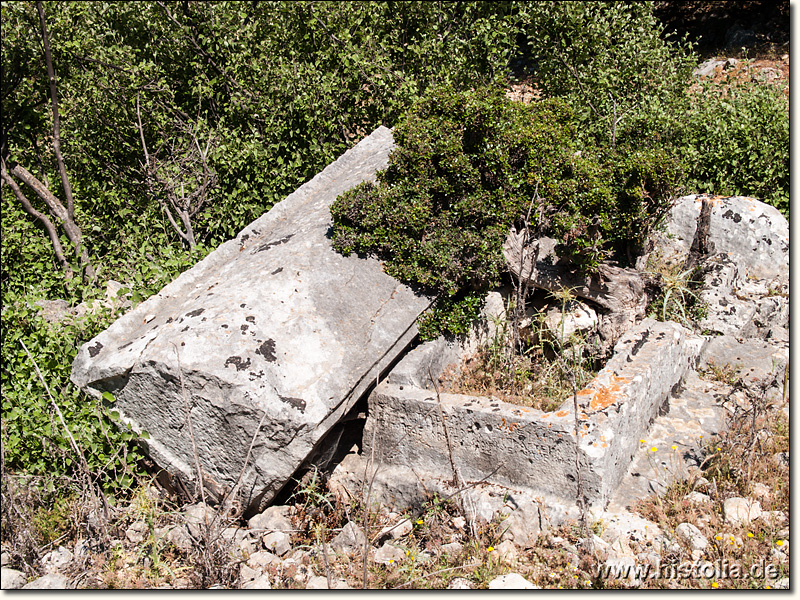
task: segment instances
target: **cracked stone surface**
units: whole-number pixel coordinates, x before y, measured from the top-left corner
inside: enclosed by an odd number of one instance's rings
[[[633,505],[636,501],[653,493],[663,493],[672,482],[687,478],[690,468],[699,466],[704,458],[703,441],[723,431],[727,412],[720,402],[731,391],[731,387],[722,383],[701,378],[692,370],[686,375],[681,389],[670,397],[663,413],[656,417],[648,432],[639,441],[639,447],[609,504],[609,510],[622,510]]]
[[[373,488],[374,496],[397,505],[414,504],[415,498],[435,488],[434,479],[453,479],[455,469],[460,479],[471,484],[486,483],[528,491],[553,506],[576,497],[578,488],[574,470],[577,450],[581,465],[583,491],[590,504],[604,504],[618,487],[642,437],[672,391],[693,366],[704,341],[678,325],[645,319],[622,337],[613,357],[584,390],[577,391],[580,429],[576,438],[576,421],[571,397],[558,410],[546,412],[475,395],[436,393],[424,387],[427,379],[438,376],[437,370],[449,366],[440,358],[452,356],[456,350],[442,339],[421,345],[408,354],[371,393],[368,419],[365,424],[363,456],[373,457],[380,470]],[[355,480],[346,476],[343,467],[341,485],[353,488]],[[332,481],[340,477],[335,470]]]
[[[757,279],[773,279],[787,276],[789,264],[789,224],[785,217],[775,208],[752,198],[738,196],[730,197],[715,196],[712,200],[712,210],[709,231],[709,243],[713,245],[716,252],[723,252],[742,268],[742,276]],[[697,220],[702,204],[703,195],[691,195],[679,199],[671,210],[667,220],[666,236],[661,244],[667,257],[687,255],[697,229]]]
[[[383,126],[191,269],[124,316],[78,351],[70,379],[95,397],[110,391],[124,423],[149,434],[148,450],[157,463],[184,480],[195,478],[193,445],[197,447],[206,487],[214,498],[235,485],[241,471],[241,488],[251,510],[262,510],[290,478],[327,431],[344,415],[416,335],[415,319],[431,302],[384,273],[378,260],[338,254],[331,246],[329,206],[339,194],[366,180],[374,180],[377,171],[386,167],[393,142],[391,132]]]

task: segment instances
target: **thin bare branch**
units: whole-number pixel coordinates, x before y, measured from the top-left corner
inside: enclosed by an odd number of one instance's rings
[[[86,249],[82,244],[82,236],[81,231],[69,214],[67,209],[61,202],[45,185],[19,164],[12,164],[8,172],[16,177],[35,191],[37,195],[47,206],[51,213],[62,222],[62,226],[72,245],[88,280],[93,282],[96,277]]]
[[[60,121],[58,103],[57,81],[53,65],[45,16],[42,2],[37,0],[36,5],[40,18],[45,60],[49,83],[53,118],[53,149],[59,173],[67,202],[67,212],[70,219],[74,219],[74,204],[72,190],[66,171],[60,146]]]
[[[3,162],[0,174],[3,182],[7,184],[12,190],[26,212],[41,222],[47,233],[51,241],[57,261],[64,271],[67,279],[72,279],[74,275],[69,263],[65,257],[62,245],[55,226],[47,216],[34,208],[14,179],[10,177]]]

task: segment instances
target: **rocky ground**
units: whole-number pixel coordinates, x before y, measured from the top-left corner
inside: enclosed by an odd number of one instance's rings
[[[789,562],[788,288],[787,263],[788,225],[775,209],[746,198],[713,198],[719,208],[712,214],[709,237],[738,239],[727,230],[752,229],[764,251],[753,251],[744,238],[741,244],[709,258],[700,293],[707,306],[698,323],[718,335],[710,336],[696,368],[673,393],[666,410],[654,420],[615,496],[605,507],[581,511],[575,503],[525,499],[514,490],[473,482],[450,496],[431,494],[413,508],[402,511],[375,502],[371,486],[349,487],[346,459],[328,477],[313,469],[293,484],[276,505],[246,519],[234,503],[211,507],[196,494],[172,495],[154,479],[125,499],[100,498],[92,485],[76,480],[62,484],[74,492],[53,502],[33,480],[4,473],[3,502],[2,587],[33,589],[78,588],[241,589],[454,588],[788,588]],[[692,239],[698,202],[692,195],[677,202],[654,258],[666,270],[670,248],[678,252]]]
[[[72,481],[73,496],[45,510],[26,479],[4,474],[2,561],[2,589],[145,588],[172,589],[222,588],[265,589],[429,588],[437,589],[604,588],[789,588],[789,439],[787,382],[749,376],[723,360],[715,361],[713,351],[687,388],[725,408],[727,427],[716,436],[695,435],[696,455],[676,452],[677,411],[659,418],[635,458],[628,481],[628,494],[606,510],[586,513],[586,520],[563,518],[537,524],[536,533],[523,543],[510,531],[509,511],[500,509],[478,518],[456,498],[431,498],[417,510],[403,513],[331,490],[324,477],[312,472],[285,495],[284,502],[246,520],[232,506],[224,513],[197,498],[173,497],[154,480],[104,511],[86,486]],[[770,25],[775,16],[770,2],[718,2],[728,19],[707,33],[697,77],[732,77],[774,81],[788,90],[789,62],[787,42]],[[696,10],[691,24],[682,8],[694,3],[660,3],[663,20],[696,36],[711,13]],[[788,339],[737,342],[742,347],[716,348],[717,357],[743,353],[745,363],[766,346],[788,350]],[[509,91],[516,100],[531,100],[533,91],[522,83]],[[755,57],[747,62],[733,42],[753,43]],[[699,405],[691,394],[683,393],[690,418]],[[765,289],[763,299],[789,293]],[[770,362],[768,351],[758,365]]]

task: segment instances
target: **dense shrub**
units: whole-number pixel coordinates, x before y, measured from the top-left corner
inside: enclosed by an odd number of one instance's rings
[[[696,59],[686,41],[673,40],[655,16],[652,2],[559,2],[545,1],[522,3],[519,8],[519,29],[525,40],[524,49],[528,59],[530,75],[544,97],[561,97],[571,105],[582,124],[582,132],[613,148],[616,144],[660,145],[671,136],[673,125],[679,121],[686,101],[684,92]]]
[[[727,195],[746,195],[755,197],[776,207],[789,218],[789,122],[788,99],[778,86],[737,80],[720,83],[708,83],[692,96],[692,106],[685,119],[685,156],[691,189]]]
[[[110,310],[99,311],[76,321],[66,320],[60,324],[48,324],[38,313],[38,307],[27,303],[24,297],[9,292],[4,298],[0,328],[2,343],[3,368],[0,372],[0,385],[2,389],[2,434],[4,467],[46,477],[76,475],[82,467],[80,457],[75,454],[50,399],[51,394],[86,460],[90,473],[105,487],[117,490],[133,485],[141,453],[131,442],[138,436],[115,425],[105,401],[87,397],[69,382],[72,362],[81,343],[90,339],[109,325],[112,315]],[[36,362],[36,367],[20,342],[24,343]],[[35,371],[37,365],[47,386],[42,383]]]
[[[678,172],[676,161],[658,150],[605,149],[579,137],[575,117],[563,101],[553,100],[527,105],[509,102],[501,90],[490,88],[460,92],[444,87],[427,94],[395,129],[396,146],[387,169],[378,175],[379,185],[365,183],[340,196],[331,208],[335,226],[333,245],[342,252],[374,253],[385,260],[387,272],[403,281],[415,283],[436,294],[438,301],[433,317],[423,321],[423,334],[433,335],[443,330],[459,334],[477,310],[476,294],[499,284],[504,268],[501,246],[511,227],[529,216],[530,227],[560,240],[559,252],[584,272],[590,270],[609,254],[624,260],[636,251],[654,222],[667,207]]]

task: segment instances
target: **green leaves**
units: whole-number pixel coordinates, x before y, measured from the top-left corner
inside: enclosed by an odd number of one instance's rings
[[[648,3],[593,2],[537,2],[520,5],[520,26],[527,36],[527,48],[532,63],[536,65],[533,75],[544,95],[563,97],[576,107],[577,114],[584,123],[585,132],[612,146],[639,138],[643,128],[658,124],[657,131],[668,132],[665,122],[676,116],[674,108],[682,102],[682,94],[695,62],[688,44],[663,42],[662,27],[653,15],[653,6]]]
[[[437,297],[435,308],[419,322],[420,333],[427,338],[443,332],[462,333],[479,311],[481,293],[500,284],[505,268],[501,247],[511,227],[530,215],[532,226],[562,242],[557,250],[578,268],[588,271],[613,252],[625,261],[629,250],[636,251],[657,219],[666,211],[680,169],[666,152],[604,149],[578,137],[577,121],[563,101],[551,100],[529,105],[511,103],[497,87],[462,92],[444,86],[427,93],[394,129],[396,148],[385,171],[378,174],[379,186],[367,182],[341,195],[331,207],[334,224],[333,244],[340,252],[374,254],[384,259],[387,273],[403,281],[422,286]]]
[[[108,412],[103,403],[113,403],[113,396],[106,392],[101,400],[89,399],[69,382],[71,366],[78,347],[108,325],[112,314],[88,315],[80,320],[66,319],[59,324],[48,324],[38,314],[38,307],[28,304],[28,298],[9,292],[4,298],[0,328],[3,362],[0,378],[2,385],[2,441],[6,467],[36,475],[58,476],[73,474],[77,464],[68,437],[49,402],[47,392],[38,378],[33,365],[18,342],[22,339],[39,366],[70,431],[87,460],[90,469],[104,487],[119,489],[130,485],[130,474],[137,472],[137,461],[143,456],[135,444],[138,436],[118,426],[114,421],[119,415]]]
[[[776,207],[788,218],[789,214],[789,124],[788,99],[778,86],[754,82],[728,81],[724,84],[706,83],[701,90],[691,96],[691,110],[687,113],[683,140],[691,185],[695,190],[728,195],[746,195],[755,197]]]

